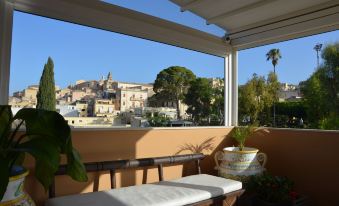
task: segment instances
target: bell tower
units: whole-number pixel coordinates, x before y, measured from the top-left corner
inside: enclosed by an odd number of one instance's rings
[[[110,71],[107,76],[107,80],[110,81],[112,81],[112,75]]]

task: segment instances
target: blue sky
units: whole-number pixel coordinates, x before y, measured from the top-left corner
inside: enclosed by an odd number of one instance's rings
[[[11,68],[10,93],[24,89],[27,85],[38,84],[44,64],[47,60],[48,56],[52,57],[55,63],[55,79],[57,85],[64,87],[80,79],[90,80],[97,79],[111,71],[115,80],[146,83],[153,82],[158,72],[163,69],[173,65],[185,66],[193,71],[197,76],[208,77],[222,77],[224,62],[222,58],[137,38],[63,22],[22,13],[15,12],[14,21]],[[332,32],[252,49],[239,51],[239,84],[245,83],[254,72],[260,75],[266,75],[272,68],[271,63],[266,61],[265,55],[270,48],[280,48],[283,57],[276,68],[281,82],[295,83],[304,80],[314,71],[316,63],[316,57],[313,47],[316,43],[327,43],[339,41],[339,31]],[[109,0],[116,4],[193,27],[220,36],[225,32],[215,26],[207,26],[204,20],[188,12],[180,13],[178,7],[166,0],[153,1],[151,5],[144,0],[135,1]]]

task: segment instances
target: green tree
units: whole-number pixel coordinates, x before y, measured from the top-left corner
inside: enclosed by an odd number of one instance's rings
[[[263,76],[258,76],[257,74],[253,74],[252,78],[244,85],[239,86],[239,122],[241,122],[245,119],[249,119],[249,123],[253,124],[258,122],[259,114],[264,111],[265,104],[264,99],[265,92],[266,88],[266,84],[265,79]]]
[[[188,105],[188,107],[187,112],[191,114],[192,114],[193,121],[196,123],[200,123],[202,119],[207,118],[209,118],[212,112],[212,103],[214,96],[214,90],[211,85],[210,81],[206,78],[197,78],[191,82],[191,84],[185,96],[184,103]]]
[[[271,49],[266,55],[266,60],[269,61],[271,60],[273,67],[273,73],[276,74],[276,66],[278,63],[279,59],[283,58],[282,57],[279,49]],[[275,105],[273,102],[273,125],[276,126],[276,116],[275,114],[276,110]]]
[[[278,102],[278,94],[280,86],[277,75],[273,72],[269,72],[266,82],[264,93],[263,95],[264,107],[265,112],[263,114],[261,120],[262,124],[271,124],[272,116],[272,105],[273,107],[273,125],[276,126],[276,102]]]
[[[266,55],[267,61],[270,61],[271,60],[273,67],[274,71],[273,69],[274,74],[276,73],[276,69],[275,71],[276,66],[278,63],[279,59],[283,58],[282,57],[279,49],[271,49]]]
[[[339,125],[335,125],[339,120],[339,42],[325,46],[327,47],[322,51],[322,57],[324,62],[308,79],[300,84],[302,93],[304,97],[303,100],[306,107],[308,119],[310,124],[310,127],[314,128],[333,129],[339,129]]]
[[[239,86],[239,122],[243,122],[245,119],[247,124],[271,125],[271,111],[273,103],[277,100],[278,94],[279,84],[276,75],[272,72],[270,72],[267,79],[267,81],[264,76],[258,76],[257,74],[253,74],[252,78],[244,85]]]
[[[303,103],[305,104],[307,115],[309,118],[309,127],[312,128],[319,128],[319,119],[323,119],[323,114],[327,112],[326,92],[323,87],[320,78],[322,71],[323,70],[319,70],[315,72],[305,81],[300,83],[301,91],[303,95]]]
[[[213,120],[214,120],[218,121],[218,125],[223,125],[224,121],[224,98],[224,79],[220,78],[217,78],[218,84],[213,87],[213,94],[212,113],[213,117],[212,115]]]
[[[176,106],[178,119],[181,119],[180,108],[179,110],[180,103],[184,98],[190,85],[191,81],[193,81],[196,77],[192,71],[184,67],[177,66],[173,66],[163,70],[158,74],[154,84],[154,91],[158,97],[161,97],[163,101],[171,102],[175,102]]]
[[[54,70],[54,64],[52,58],[49,57],[47,62],[44,66],[43,72],[41,77],[40,80],[39,86],[39,90],[37,94],[37,109],[42,109],[51,111],[55,111],[56,109],[56,98],[55,91]]]
[[[163,115],[158,115],[160,114],[156,113],[152,116],[151,115],[147,116],[147,120],[150,126],[153,127],[164,127],[168,126],[169,122],[170,122],[170,118],[167,117]]]

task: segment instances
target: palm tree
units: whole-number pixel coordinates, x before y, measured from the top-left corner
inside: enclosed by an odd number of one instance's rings
[[[282,57],[279,49],[271,49],[266,55],[267,61],[271,60],[272,62],[274,74],[276,74],[275,68],[278,63],[279,59],[283,58]],[[276,111],[275,102],[273,102],[273,126],[276,126]]]
[[[275,70],[276,65],[277,65],[280,58],[282,58],[281,54],[279,49],[271,49],[266,55],[267,61],[271,60],[272,62],[272,63],[274,70],[274,74],[276,73]]]

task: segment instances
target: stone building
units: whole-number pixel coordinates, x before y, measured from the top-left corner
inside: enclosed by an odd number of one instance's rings
[[[111,117],[117,115],[117,112],[115,108],[115,104],[113,100],[107,99],[95,99],[93,109],[94,116],[99,117]]]
[[[142,89],[141,85],[136,87],[120,88],[118,88],[116,94],[116,106],[117,110],[124,111],[133,110],[134,108],[147,106],[148,93],[148,89]]]

